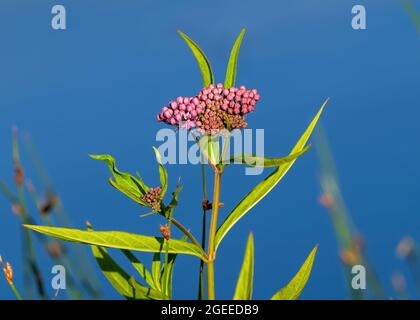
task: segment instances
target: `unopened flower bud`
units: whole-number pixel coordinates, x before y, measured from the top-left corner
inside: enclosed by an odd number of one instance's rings
[[[163,237],[167,240],[169,240],[171,235],[170,230],[168,225],[167,224],[165,225],[160,225],[160,231]]]

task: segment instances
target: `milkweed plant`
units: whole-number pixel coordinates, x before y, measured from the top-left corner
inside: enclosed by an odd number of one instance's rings
[[[257,90],[235,85],[238,54],[245,31],[243,29],[236,40],[231,51],[224,83],[216,83],[209,61],[199,46],[186,35],[179,30],[180,35],[188,45],[198,63],[203,79],[203,88],[194,96],[181,96],[170,102],[156,115],[157,120],[178,130],[186,130],[192,134],[198,145],[202,160],[203,200],[198,209],[203,212],[201,242],[176,216],[179,195],[183,186],[178,182],[175,189],[168,195],[168,174],[158,150],[154,147],[160,180],[160,186],[148,186],[140,176],[120,171],[117,167],[114,158],[109,155],[91,155],[92,158],[106,163],[112,175],[109,181],[111,185],[141,206],[152,210],[144,216],[160,215],[166,219],[166,224],[160,226],[160,236],[153,236],[116,231],[96,231],[88,222],[86,230],[33,225],[24,225],[25,227],[52,237],[90,245],[92,252],[103,274],[119,294],[128,299],[150,299],[154,300],[171,299],[173,295],[172,280],[177,254],[193,255],[200,260],[198,283],[198,299],[207,299],[212,300],[216,298],[214,269],[218,250],[223,240],[239,220],[243,217],[277,185],[298,158],[308,151],[310,146],[307,142],[327,102],[324,103],[312,121],[287,156],[278,158],[266,158],[262,155],[238,154],[226,160],[224,156],[229,146],[230,132],[247,128],[246,117],[255,111],[261,97]],[[223,223],[219,222],[219,212],[225,209],[220,201],[221,177],[231,162],[253,167],[272,168],[273,172],[258,184],[226,215]],[[254,264],[254,241],[252,233],[248,237],[246,248],[233,299],[244,300],[252,299]],[[301,267],[288,284],[273,295],[271,299],[276,300],[297,299],[309,278],[317,248],[315,246]],[[122,268],[110,255],[108,248],[119,249],[128,260],[133,268],[138,274],[136,278]],[[214,175],[212,201],[207,199],[205,172],[206,167],[210,167]],[[150,271],[135,255],[135,251],[148,252],[153,253]],[[174,227],[182,231],[183,237],[178,239],[173,237],[171,231]],[[207,214],[211,216],[208,227],[206,219]]]

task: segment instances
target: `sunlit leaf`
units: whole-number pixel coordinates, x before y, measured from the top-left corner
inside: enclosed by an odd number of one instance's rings
[[[192,40],[185,34],[182,31],[178,30],[178,32],[180,35],[186,42],[192,51],[198,63],[200,70],[202,74],[203,82],[203,86],[206,87],[211,84],[214,83],[214,78],[212,70],[209,62],[201,48]]]
[[[138,203],[144,206],[147,205],[141,198],[149,189],[149,187],[145,185],[141,178],[137,178],[128,173],[122,172],[118,170],[115,164],[115,160],[112,156],[108,155],[90,155],[91,158],[98,160],[105,161],[107,164],[112,174],[114,179],[108,179],[111,185]]]
[[[111,257],[107,252],[105,248],[97,246],[91,246],[92,251],[101,270],[105,276],[117,292],[128,299],[157,300],[162,299],[162,294],[154,289],[148,288],[134,281]]]
[[[161,256],[160,252],[158,252],[153,255],[152,268],[152,275],[155,286],[161,290],[161,285],[160,281],[161,275]]]
[[[274,158],[269,158],[246,154],[232,156],[229,162],[230,163],[244,164],[248,166],[255,167],[262,167],[266,168],[273,167],[279,167],[283,165],[287,164],[293,161],[305,153],[310,149],[310,144],[302,150],[289,155],[284,157]]]
[[[154,147],[153,147],[156,157],[157,160],[159,165],[159,169],[160,181],[162,189],[161,198],[163,199],[164,195],[165,196],[168,184],[168,174],[164,166],[163,167],[161,156],[158,150]]]
[[[131,264],[139,274],[144,281],[152,288],[158,290],[158,288],[156,287],[151,274],[147,268],[133,253],[128,250],[123,249],[125,250],[121,250],[126,257],[128,258],[131,263]]]
[[[64,240],[99,246],[122,249],[147,252],[160,252],[163,250],[164,238],[158,237],[148,236],[117,231],[86,231],[75,229],[51,227],[31,225],[24,225],[25,227],[44,234]],[[202,248],[194,244],[174,239],[169,242],[169,253],[176,253],[193,255],[205,260],[205,253]]]
[[[233,226],[252,208],[272,190],[276,186],[289,170],[296,160],[296,159],[280,166],[271,174],[261,182],[249,193],[245,196],[227,217],[217,231],[215,243],[217,248],[222,240]],[[328,100],[328,98],[322,106],[312,121],[289,154],[292,155],[303,150]]]
[[[318,246],[315,246],[309,255],[306,260],[297,273],[287,285],[274,294],[271,300],[296,300],[299,296],[304,288],[309,278],[312,268]]]
[[[254,267],[254,242],[252,232],[248,239],[244,258],[239,277],[237,283],[233,299],[236,300],[251,300],[252,298],[253,285]]]
[[[243,37],[245,33],[245,29],[242,29],[234,44],[233,48],[232,48],[227,68],[226,73],[224,85],[224,87],[229,89],[235,85],[237,69],[237,62],[239,51]]]

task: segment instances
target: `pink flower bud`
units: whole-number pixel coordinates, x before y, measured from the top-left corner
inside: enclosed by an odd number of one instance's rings
[[[166,119],[167,119],[171,118],[172,114],[168,111],[170,110],[168,110],[164,112],[164,115]]]
[[[223,84],[222,83],[218,83],[217,86],[218,90],[219,89],[223,88]]]
[[[178,122],[173,118],[171,118],[170,120],[170,124],[174,125]]]
[[[186,106],[189,102],[189,99],[190,98],[186,97],[183,99],[183,102]]]
[[[197,115],[197,111],[196,110],[192,110],[191,112],[191,116],[195,118]]]
[[[176,121],[178,122],[182,121],[182,118],[181,114],[177,114],[175,117]]]
[[[170,107],[173,109],[176,109],[178,105],[177,104],[177,103],[173,101],[170,103]]]
[[[230,95],[229,94],[229,90],[228,89],[224,89],[223,91],[223,95],[226,96]]]
[[[183,98],[181,97],[177,97],[177,103],[179,104],[183,103]]]
[[[192,101],[195,106],[197,106],[199,103],[199,99],[198,101],[197,97],[194,97]]]

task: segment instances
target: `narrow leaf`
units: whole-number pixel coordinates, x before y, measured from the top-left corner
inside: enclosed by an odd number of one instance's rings
[[[272,190],[276,186],[289,170],[296,160],[296,159],[284,165],[280,166],[271,174],[256,186],[251,192],[246,195],[227,217],[217,231],[215,242],[217,248],[222,240],[233,226],[252,208]],[[328,98],[322,106],[312,121],[289,154],[292,155],[303,150],[328,100]]]
[[[252,232],[248,239],[243,262],[239,277],[237,283],[235,293],[233,299],[236,300],[251,300],[252,298],[253,285],[254,267],[254,242]]]
[[[152,267],[152,273],[153,279],[155,286],[161,290],[160,277],[161,279],[161,256],[160,252],[156,252],[153,256]]]
[[[161,274],[161,284],[162,292],[164,292],[170,299],[172,296],[172,283],[174,266],[177,255],[178,254],[169,254],[167,264],[162,267]],[[188,238],[187,236],[184,236],[179,240],[187,242]]]
[[[128,173],[122,172],[118,170],[115,163],[115,159],[109,155],[90,155],[91,158],[102,161],[106,162],[113,176],[114,180],[108,179],[111,185],[138,203],[142,205],[146,205],[146,203],[140,199],[149,189],[144,183],[141,178],[137,178]]]
[[[214,78],[210,63],[209,62],[201,48],[192,40],[185,34],[182,31],[178,30],[178,32],[188,45],[192,51],[197,61],[202,75],[203,81],[203,86],[206,87],[211,84],[214,83]]]
[[[311,146],[307,145],[303,150],[289,155],[284,157],[274,158],[269,158],[258,156],[246,154],[232,156],[229,163],[235,163],[244,164],[248,166],[255,167],[265,167],[263,168],[278,167],[287,164],[295,160],[309,150]]]
[[[131,251],[127,250],[121,250],[126,257],[128,258],[132,265],[134,267],[141,277],[151,288],[156,289],[153,279],[152,275],[146,267]]]
[[[162,298],[162,294],[153,289],[148,288],[132,280],[130,281],[131,277],[115,262],[107,252],[106,249],[98,246],[91,246],[92,251],[100,268],[105,276],[117,292],[128,299],[139,299],[148,300],[150,299],[159,300]],[[134,286],[133,284],[137,284]]]
[[[161,184],[162,190],[161,199],[162,197],[162,200],[165,195],[167,189],[168,183],[168,174],[164,166],[163,167],[161,156],[158,150],[154,147],[153,147],[159,167],[160,182]]]
[[[161,252],[163,248],[164,238],[151,236],[148,236],[117,231],[86,231],[75,229],[51,227],[31,225],[23,225],[25,227],[44,234],[64,240],[99,246],[122,249],[147,252]],[[205,254],[202,248],[194,244],[174,239],[169,242],[169,253],[176,253],[193,255],[205,260]]]
[[[318,246],[315,246],[309,255],[306,260],[297,273],[287,285],[287,286],[281,289],[276,293],[272,296],[271,300],[295,300],[299,297],[309,278],[312,268]]]
[[[242,40],[245,33],[245,29],[242,29],[234,44],[233,48],[232,48],[227,68],[226,73],[224,85],[224,87],[228,89],[234,86],[235,85],[237,69],[237,61]]]

